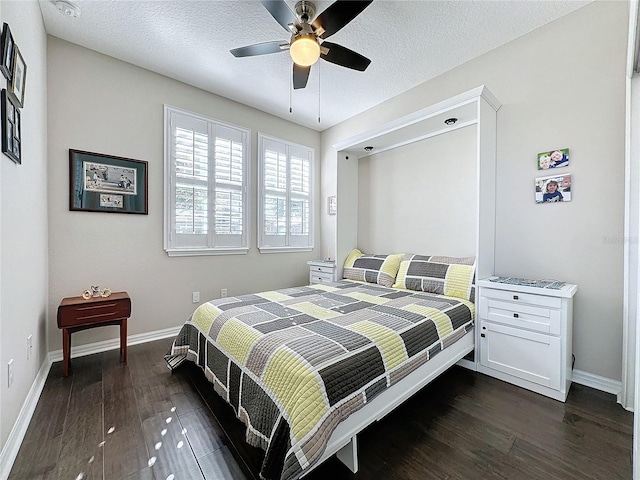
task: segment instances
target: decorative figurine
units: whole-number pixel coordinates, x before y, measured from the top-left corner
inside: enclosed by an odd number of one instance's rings
[[[86,301],[91,298],[95,298],[100,297],[105,298],[110,296],[112,292],[109,288],[100,289],[100,286],[91,286],[90,288],[83,291],[82,296]]]

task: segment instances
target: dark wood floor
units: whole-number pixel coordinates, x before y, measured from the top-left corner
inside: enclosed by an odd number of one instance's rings
[[[128,364],[120,364],[117,350],[72,360],[72,375],[63,379],[61,362],[54,364],[10,475],[9,480],[69,479],[142,480],[257,479],[261,452],[243,443],[243,426],[233,418],[233,412],[210,389],[198,369],[184,366],[171,374],[162,360],[172,341],[163,340],[129,347]],[[387,417],[365,430],[359,437],[360,471],[355,476],[333,458],[307,476],[308,480],[333,479],[546,479],[631,479],[631,446],[633,415],[615,403],[615,396],[573,384],[566,405],[477,373],[454,367]]]

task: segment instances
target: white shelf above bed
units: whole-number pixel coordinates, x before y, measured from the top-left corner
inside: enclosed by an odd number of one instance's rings
[[[336,150],[342,153],[361,157],[383,152],[477,123],[479,119],[478,101],[480,97],[497,111],[502,105],[485,86],[481,86],[382,125],[374,129],[367,131],[332,145]],[[445,125],[444,121],[450,118],[456,118],[457,122],[450,126]],[[368,152],[363,148],[370,146],[374,148]]]

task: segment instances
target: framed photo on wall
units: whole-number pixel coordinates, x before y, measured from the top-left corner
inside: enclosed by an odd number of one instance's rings
[[[536,203],[545,203],[568,202],[572,200],[571,185],[572,181],[570,172],[566,174],[535,178],[535,197]]]
[[[69,153],[70,169],[70,184],[69,209],[73,211],[148,214],[148,162],[127,158],[70,149]]]
[[[544,170],[563,167],[569,166],[569,148],[565,148],[561,149],[557,149],[538,153],[537,158],[537,166],[538,170]]]
[[[24,106],[26,79],[26,74],[27,68],[23,58],[17,45],[14,45],[14,50],[13,71],[12,78],[9,84],[10,90],[15,96],[21,108]]]
[[[0,65],[0,69],[7,80],[12,81],[13,70],[14,48],[15,43],[8,24],[4,22],[2,31],[1,40],[2,61]]]
[[[2,131],[2,152],[10,158],[16,163],[21,164],[21,131],[22,129],[21,114],[13,96],[3,88],[0,96],[1,105]]]
[[[334,196],[330,196],[328,197],[327,210],[328,215],[336,215],[337,213],[337,198],[334,194]]]

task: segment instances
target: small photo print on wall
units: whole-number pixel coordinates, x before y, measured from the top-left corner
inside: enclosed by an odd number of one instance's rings
[[[536,203],[547,203],[566,202],[571,201],[571,174],[569,173],[564,175],[560,175],[541,177],[535,178],[535,199]]]
[[[100,194],[100,207],[110,207],[123,208],[123,195],[118,195]]]
[[[542,152],[537,155],[537,164],[538,170],[545,170],[554,168],[565,167],[569,165],[569,148],[562,149],[558,149],[549,151]]]

